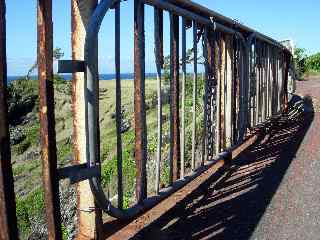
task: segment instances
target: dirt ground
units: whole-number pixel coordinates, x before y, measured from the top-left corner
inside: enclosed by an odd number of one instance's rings
[[[279,239],[320,239],[320,147],[320,115],[319,111],[320,89],[320,79],[314,79],[297,83],[297,95],[292,100],[301,105],[295,113],[297,117],[282,118],[277,127],[271,132],[270,137],[253,145],[239,156],[228,171],[218,182],[208,181],[195,192],[156,221],[137,234],[134,239],[241,239]],[[302,98],[308,95],[312,97],[312,101],[308,98],[302,103]]]

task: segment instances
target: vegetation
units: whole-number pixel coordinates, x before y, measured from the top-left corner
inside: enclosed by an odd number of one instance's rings
[[[33,231],[37,230],[36,223],[44,224],[44,213],[43,190],[38,183],[41,177],[40,143],[39,132],[40,128],[38,115],[39,109],[38,89],[39,89],[38,81],[22,79],[12,82],[9,87],[10,98],[14,101],[27,98],[36,99],[31,107],[12,128],[20,128],[25,137],[22,141],[12,147],[14,163],[13,167],[17,197],[17,208],[18,224],[21,239],[27,239]],[[117,184],[116,125],[114,116],[115,112],[115,81],[100,81],[100,122],[101,150],[100,154],[102,163],[101,169],[103,188],[112,200],[116,194]],[[134,201],[134,190],[136,173],[134,151],[135,134],[134,130],[133,81],[122,81],[122,118],[127,127],[122,133],[123,149],[122,153],[123,167],[124,208],[129,208]],[[54,75],[56,131],[58,165],[62,167],[69,163],[73,158],[72,137],[71,82],[64,80],[60,75]],[[146,97],[148,145],[148,189],[152,193],[154,185],[154,174],[157,146],[157,85],[155,79],[147,79],[146,84]],[[169,78],[163,85],[163,137],[161,173],[161,187],[167,186],[169,181],[168,157],[169,153]],[[186,168],[190,167],[192,136],[192,101],[193,83],[192,76],[188,74],[186,85],[186,98],[185,102],[186,110]],[[196,124],[197,132],[196,144],[197,152],[201,152],[201,140],[203,115],[197,114]],[[198,113],[202,112],[203,105],[204,83],[198,76],[198,96],[196,108]],[[68,225],[61,225],[64,239],[68,238]],[[192,61],[191,50],[188,54],[188,62]],[[170,57],[166,57],[167,64]],[[169,70],[167,66],[165,72]]]
[[[294,65],[299,79],[302,79],[305,74],[316,73],[320,73],[320,52],[312,55],[308,56],[306,52],[306,49],[300,48],[295,48]]]
[[[32,222],[36,220],[34,219],[39,219],[44,213],[44,200],[43,189],[39,187],[34,190],[34,191],[29,193],[26,197],[22,198],[17,197],[16,202],[17,213],[18,223],[18,227],[22,238],[26,238],[29,234],[31,230],[32,224]]]
[[[58,48],[53,49],[53,59],[54,61],[58,61],[60,59],[64,56],[64,52],[63,54],[62,49],[57,47]],[[30,80],[30,77],[31,75],[38,66],[38,64],[37,60],[36,60],[29,69],[25,78],[26,80]]]

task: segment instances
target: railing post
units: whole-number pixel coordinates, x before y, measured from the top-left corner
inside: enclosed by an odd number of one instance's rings
[[[74,159],[74,164],[83,164],[87,162],[87,149],[85,120],[86,118],[84,105],[85,107],[84,74],[81,72],[73,72],[72,89],[72,101],[73,123]],[[79,228],[78,235],[78,239],[98,239],[101,232],[102,220],[102,212],[96,204],[90,188],[89,181],[85,180],[77,184],[77,212]],[[95,9],[98,0],[71,0],[71,7],[72,31],[71,37],[72,47],[72,60],[84,60],[84,51],[85,39],[90,17]]]
[[[226,36],[226,77],[225,75],[226,83],[226,87],[225,92],[226,90],[225,109],[225,129],[226,137],[225,135],[226,141],[226,148],[231,147],[232,143],[232,133],[233,123],[232,114],[234,110],[233,97],[233,86],[234,88],[233,79],[233,69],[232,65],[233,61],[232,57],[232,52],[233,50],[231,42],[231,36],[227,35]]]
[[[135,155],[137,172],[136,175],[136,195],[138,203],[141,203],[147,196],[147,179],[146,172],[147,150],[147,134],[146,119],[145,96],[145,47],[144,24],[144,5],[143,1],[139,0],[135,0],[134,3],[134,72],[135,76],[134,83],[134,106],[135,128]]]
[[[217,114],[220,114],[220,140],[221,140],[220,144],[220,148],[224,150],[226,146],[226,141],[225,136],[226,138],[225,129],[225,94],[226,88],[225,90],[226,70],[226,44],[225,37],[223,34],[221,37],[221,47],[220,45],[221,51],[221,62],[220,81],[220,91],[219,95],[220,99],[220,112]]]
[[[38,69],[40,100],[40,130],[41,148],[43,167],[43,178],[45,202],[48,228],[48,239],[62,239],[61,226],[61,218],[59,198],[59,189],[57,169],[56,141],[55,132],[54,101],[53,76],[53,41],[52,10],[52,4],[51,0],[38,0]]]
[[[285,66],[284,85],[284,112],[287,113],[288,111],[288,86],[289,70],[290,56],[285,55],[285,64],[284,62]]]
[[[215,75],[215,69],[217,66],[214,61],[215,61],[214,50],[215,52],[214,45],[215,41],[216,41],[214,33],[206,27],[205,32],[205,49],[206,51],[204,55],[206,59],[205,60],[205,66],[206,78],[205,78],[207,89],[206,88],[207,93],[205,111],[206,111],[204,119],[204,126],[207,130],[205,131],[206,133],[205,137],[207,146],[206,145],[208,155],[206,160],[212,159],[214,155],[213,146],[213,142],[214,138],[213,133],[214,132],[213,125],[213,104],[214,92],[215,94],[214,88],[216,87],[216,83],[217,79]]]
[[[195,168],[195,164],[196,140],[196,133],[197,135],[196,128],[196,113],[197,93],[197,82],[198,78],[197,61],[198,56],[197,45],[197,22],[193,20],[193,54],[194,52],[193,59],[193,94],[192,99],[193,97],[192,116],[192,152],[191,167],[194,172]]]
[[[0,229],[0,240],[13,240],[18,239],[17,223],[14,187],[14,182],[11,163],[10,140],[8,122],[7,88],[7,73],[6,50],[6,25],[5,14],[6,12],[4,0],[0,0]]]
[[[170,94],[171,98],[170,109],[171,113],[170,114],[171,127],[172,133],[170,141],[171,141],[173,154],[172,157],[172,181],[176,181],[179,176],[180,152],[180,132],[179,109],[179,16],[175,15],[171,13],[170,16]]]
[[[183,179],[185,174],[184,175],[185,167],[185,152],[186,154],[185,147],[185,102],[186,88],[185,90],[186,82],[186,77],[187,73],[186,66],[186,37],[187,19],[183,17],[182,22],[182,94],[181,121],[181,153],[180,174],[180,178]]]
[[[162,47],[163,43],[163,11],[157,8],[154,8],[154,28],[155,50],[155,59],[157,71],[157,89],[158,105],[158,109],[157,143],[157,152],[156,175],[156,184],[155,186],[156,192],[158,195],[160,188],[160,174],[162,154],[161,155],[162,147],[162,104],[161,81],[162,79],[161,70],[163,63],[163,51]]]
[[[220,34],[216,32],[217,37],[214,46],[215,53],[214,62],[215,67],[216,65],[215,74],[215,78],[217,82],[216,93],[216,128],[215,132],[216,136],[216,152],[215,150],[216,155],[220,153],[221,147],[221,118],[220,114],[221,110],[221,63],[221,49],[220,45],[221,41]]]
[[[117,139],[117,169],[118,179],[117,183],[118,191],[118,208],[121,209],[123,208],[123,186],[122,165],[123,165],[122,160],[122,148],[121,125],[122,120],[121,111],[121,92],[120,59],[120,42],[121,38],[120,33],[120,1],[115,6],[115,59],[116,81],[116,117]]]

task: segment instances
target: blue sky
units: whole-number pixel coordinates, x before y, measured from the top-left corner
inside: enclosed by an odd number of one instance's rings
[[[306,0],[302,1],[294,0],[270,0],[266,1],[252,0],[234,1],[236,0],[196,0],[196,2],[229,17],[237,20],[275,39],[279,40],[291,38],[300,47],[306,48],[309,54],[320,51],[320,13],[319,15],[320,4],[320,0]],[[7,41],[8,75],[22,75],[26,73],[29,67],[34,61],[36,57],[36,44],[37,40],[36,27],[36,0],[7,0]],[[65,54],[65,59],[71,59],[71,46],[70,0],[53,0],[54,46],[62,48]],[[133,0],[129,0],[126,2],[122,3],[121,42],[121,68],[123,73],[133,72]],[[100,73],[113,73],[114,69],[114,14],[111,10],[105,18],[101,30],[99,38],[99,65]],[[153,52],[153,11],[151,7],[146,7],[146,72],[155,72]],[[165,15],[165,52],[169,53],[168,42],[169,38],[168,25],[168,15]],[[188,47],[191,47],[191,34],[188,30]]]

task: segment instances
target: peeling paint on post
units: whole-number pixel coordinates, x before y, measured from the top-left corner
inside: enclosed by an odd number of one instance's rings
[[[52,10],[52,4],[51,0],[38,0],[38,19],[38,69],[40,101],[40,131],[41,149],[43,168],[43,180],[46,212],[48,228],[48,239],[62,239],[61,226],[61,218],[59,198],[59,189],[57,169],[56,141],[55,132],[54,101],[53,76],[53,41]]]
[[[7,90],[7,73],[6,50],[6,37],[5,2],[4,0],[0,0],[0,224],[1,228],[0,233],[0,240],[13,240],[18,239],[17,221],[15,209],[16,210],[14,187],[14,182],[11,163],[10,142],[8,119]]]
[[[146,119],[145,96],[145,47],[144,24],[144,3],[140,0],[135,0],[134,3],[134,75],[134,107],[135,129],[135,150],[136,170],[137,168],[136,177],[136,196],[138,203],[142,203],[142,202],[147,196],[147,179],[146,172],[147,150],[147,134]]]
[[[97,239],[100,235],[102,223],[102,212],[95,203],[88,180],[78,183],[77,188],[77,211],[79,228],[78,239]],[[84,78],[84,74],[80,72],[73,73],[72,92],[73,129],[75,158],[74,161],[75,164],[81,164],[86,163],[86,150],[85,113]],[[84,60],[84,48],[86,33],[86,29],[88,25],[89,19],[96,6],[97,2],[96,0],[72,0],[71,5],[72,33],[71,37],[72,39],[72,60]]]

